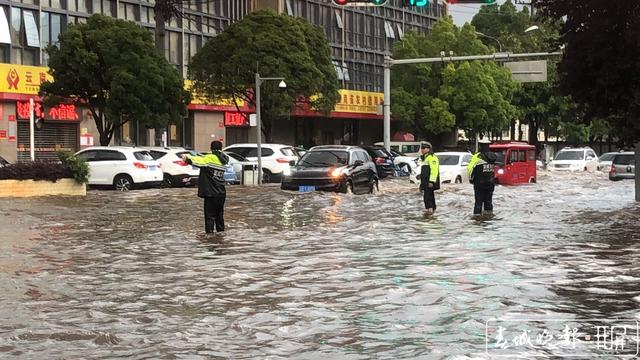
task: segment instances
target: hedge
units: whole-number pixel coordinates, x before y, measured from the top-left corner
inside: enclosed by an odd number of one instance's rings
[[[0,167],[0,180],[42,180],[54,182],[60,179],[67,178],[73,178],[79,183],[88,183],[89,168],[85,160],[77,157],[69,153],[60,152],[58,155],[61,161],[60,162],[46,161],[20,162]]]

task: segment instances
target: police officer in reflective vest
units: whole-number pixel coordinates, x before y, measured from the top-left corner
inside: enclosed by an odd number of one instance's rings
[[[215,230],[222,233],[225,229],[223,214],[226,197],[224,174],[225,170],[224,166],[228,163],[229,157],[222,152],[222,143],[219,141],[211,141],[211,153],[197,156],[191,155],[182,156],[187,163],[200,168],[198,188],[198,196],[204,199],[205,233],[211,233]]]
[[[492,213],[493,209],[493,205],[492,200],[495,187],[495,176],[494,172],[496,156],[493,152],[485,152],[481,153],[476,153],[472,158],[467,168],[470,182],[474,185],[475,202],[473,214],[478,215],[482,214],[483,206],[485,212],[488,214]]]
[[[421,179],[420,188],[421,192],[423,192],[425,207],[427,214],[433,214],[436,209],[435,190],[440,189],[439,164],[439,160],[432,152],[432,145],[428,142],[421,142],[421,159],[422,163],[420,181]]]

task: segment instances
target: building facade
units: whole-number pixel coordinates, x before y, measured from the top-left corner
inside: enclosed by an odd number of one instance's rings
[[[378,114],[381,98],[384,55],[391,52],[393,44],[408,31],[428,32],[438,18],[446,14],[446,6],[435,3],[423,8],[403,8],[398,0],[389,0],[389,4],[381,7],[342,7],[332,4],[331,0],[216,0],[188,2],[183,18],[170,21],[166,27],[165,56],[183,75],[187,74],[189,60],[207,41],[253,10],[267,8],[289,15],[302,17],[323,28],[332,48],[333,60],[342,89],[340,102],[329,116],[301,110],[295,111],[275,125],[271,141],[291,144],[358,143],[379,141],[382,136],[382,117]],[[57,43],[58,35],[73,23],[83,23],[91,15],[97,13],[133,21],[153,31],[155,26],[154,1],[134,0],[28,0],[14,1],[0,0],[0,61],[4,66],[0,72],[0,82],[9,84],[0,86],[0,155],[14,161],[21,158],[19,149],[24,149],[24,121],[16,111],[32,97],[38,104],[37,89],[48,62],[45,47]],[[189,107],[189,117],[167,128],[166,145],[179,145],[204,150],[212,138],[222,139],[226,144],[256,140],[255,131],[247,122],[232,121],[238,108],[229,104],[208,104],[194,101]],[[47,124],[37,136],[47,138],[47,146],[36,138],[36,149],[70,148],[76,150],[98,140],[95,128],[85,109],[78,108],[75,115],[61,121],[55,109],[43,109]],[[122,127],[113,141],[120,144],[149,144],[154,138],[153,130],[145,129],[132,122]],[[240,111],[250,113],[254,110],[243,104]]]

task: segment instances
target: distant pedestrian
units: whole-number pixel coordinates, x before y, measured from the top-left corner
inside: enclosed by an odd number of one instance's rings
[[[474,215],[481,215],[484,207],[485,214],[490,215],[493,211],[493,195],[495,187],[495,173],[494,175],[496,157],[495,153],[488,151],[482,153],[478,153],[473,156],[467,168],[470,182],[474,185],[474,192],[475,202],[473,211]]]
[[[212,141],[210,147],[212,153],[201,155],[186,155],[182,157],[186,162],[200,168],[198,190],[198,196],[204,199],[204,206],[205,228],[206,233],[211,233],[215,231],[222,232],[225,230],[224,217],[224,206],[226,198],[225,180],[224,177],[225,170],[224,166],[228,163],[229,159],[227,155],[222,152],[222,143],[219,141]]]
[[[421,192],[423,192],[423,196],[426,213],[430,215],[434,213],[436,209],[435,190],[440,189],[439,164],[439,160],[432,151],[432,145],[428,142],[422,142],[420,151],[422,166],[421,165],[420,188]]]

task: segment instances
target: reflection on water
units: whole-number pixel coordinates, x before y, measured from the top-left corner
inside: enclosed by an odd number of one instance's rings
[[[472,218],[473,197],[470,185],[446,186],[438,194],[438,213],[429,219],[422,215],[422,199],[416,187],[403,180],[383,181],[378,196],[281,192],[277,187],[228,189],[226,216],[228,232],[213,235],[203,233],[202,202],[192,189],[154,189],[124,193],[92,190],[86,198],[50,198],[14,201],[0,200],[2,214],[14,214],[35,232],[7,244],[10,233],[0,240],[0,285],[4,295],[0,300],[0,357],[39,358],[259,358],[438,358],[457,355],[482,356],[485,350],[485,321],[493,318],[538,316],[573,318],[635,318],[640,294],[637,272],[640,208],[632,202],[632,182],[609,182],[603,174],[542,174],[538,184],[516,187],[497,187],[495,217]],[[532,357],[550,355],[542,349]]]

